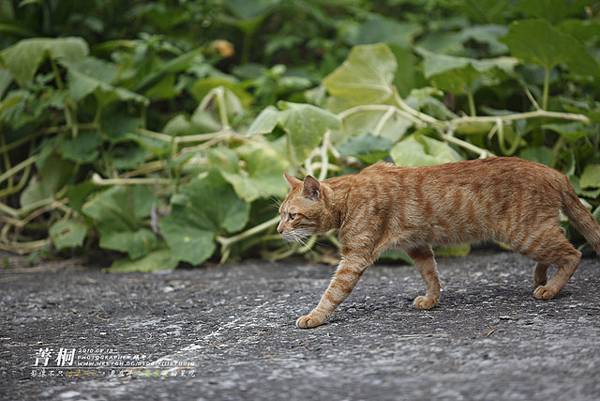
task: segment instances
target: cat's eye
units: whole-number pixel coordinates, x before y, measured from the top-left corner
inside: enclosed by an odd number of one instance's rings
[[[297,214],[295,213],[288,213],[288,216],[289,220],[293,220],[295,219]]]

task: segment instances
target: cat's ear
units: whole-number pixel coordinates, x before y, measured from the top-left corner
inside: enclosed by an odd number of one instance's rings
[[[314,201],[318,200],[320,196],[320,182],[310,175],[307,175],[304,180],[303,185],[303,196]]]
[[[284,177],[288,184],[291,189],[293,189],[297,187],[302,184],[302,181],[295,177],[291,176],[286,173],[284,173]]]

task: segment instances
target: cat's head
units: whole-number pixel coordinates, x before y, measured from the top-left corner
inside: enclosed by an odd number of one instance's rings
[[[279,208],[281,219],[277,229],[286,241],[300,241],[313,234],[325,232],[334,227],[331,227],[331,217],[330,202],[332,195],[332,189],[326,184],[309,175],[305,177],[303,181],[284,173],[284,177],[289,186],[289,192]]]

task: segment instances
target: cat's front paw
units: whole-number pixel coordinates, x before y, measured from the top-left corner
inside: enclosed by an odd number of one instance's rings
[[[432,308],[437,304],[437,300],[435,298],[426,296],[419,296],[415,298],[414,302],[414,306],[418,309],[423,310],[427,310]]]
[[[302,316],[297,319],[296,324],[297,327],[302,329],[313,328],[323,324],[325,320],[325,318],[317,315],[313,313],[310,313],[310,314]]]
[[[543,286],[539,286],[535,289],[533,294],[536,299],[547,300],[548,300],[552,298],[557,295],[558,291],[555,289],[551,287],[545,285]]]

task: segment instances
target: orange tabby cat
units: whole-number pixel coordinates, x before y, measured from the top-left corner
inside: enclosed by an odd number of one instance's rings
[[[322,233],[332,229],[339,229],[342,258],[333,278],[317,306],[307,315],[300,317],[296,323],[299,328],[310,328],[323,324],[341,302],[349,295],[366,268],[372,264],[383,250],[391,247],[404,249],[413,260],[427,286],[426,294],[415,299],[414,304],[417,309],[430,309],[438,303],[440,296],[440,283],[431,246],[487,240],[496,240],[508,244],[515,250],[537,261],[533,278],[535,298],[547,300],[558,294],[578,267],[582,255],[566,239],[559,224],[560,209],[600,255],[600,226],[581,203],[565,175],[543,165],[518,159],[499,157],[418,168],[401,168],[388,163],[379,163],[364,169],[360,173],[318,181],[310,175],[303,180],[285,175],[291,190],[280,207],[281,219],[278,230],[286,240],[300,240],[314,233]],[[547,281],[547,269],[552,264],[558,268],[554,276]]]

